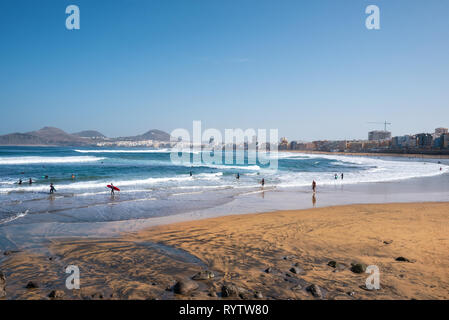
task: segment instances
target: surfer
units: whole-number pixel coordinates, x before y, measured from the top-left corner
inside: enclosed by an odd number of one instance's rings
[[[190,177],[192,177],[193,173],[192,175],[192,171],[190,171]]]
[[[48,175],[46,175],[45,174],[44,179],[48,179]]]
[[[73,173],[71,177],[73,179],[75,179],[75,175]]]
[[[313,179],[312,186],[313,193],[316,193],[316,184],[315,179],[314,181]]]
[[[111,191],[111,195],[114,195],[114,187],[112,183],[110,185]]]
[[[338,175],[335,173],[334,177],[336,181],[338,179]]]
[[[344,177],[344,173],[341,173],[341,178],[343,181]]]
[[[32,178],[29,178],[29,184],[31,185],[33,183]]]
[[[236,178],[238,181],[240,179],[240,175],[241,174],[237,173]]]
[[[56,192],[56,190],[52,182],[50,185],[50,194],[54,194],[52,193]]]
[[[21,185],[22,185],[22,179],[19,179],[18,184]]]

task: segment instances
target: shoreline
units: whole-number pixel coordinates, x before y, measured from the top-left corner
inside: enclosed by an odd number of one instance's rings
[[[7,277],[7,299],[46,299],[50,290],[62,290],[66,299],[102,298],[107,299],[221,299],[222,286],[231,284],[240,288],[242,293],[232,298],[242,299],[308,299],[449,299],[449,256],[449,202],[435,203],[404,203],[333,206],[322,208],[225,216],[163,225],[125,234],[118,238],[95,239],[89,238],[49,239],[48,252],[35,252],[25,251],[7,255],[0,267]],[[381,273],[381,290],[370,291],[363,287],[368,274],[351,272],[351,262],[378,266]],[[69,291],[63,288],[65,276],[61,267],[72,263],[80,267],[83,286],[81,290]],[[173,285],[178,281],[192,281],[199,287],[181,295],[173,294]],[[215,275],[213,279],[199,281],[188,280],[200,270],[211,270]],[[27,281],[38,280],[40,289],[32,290],[24,289]],[[321,297],[312,295],[308,288],[313,284],[320,287]],[[337,267],[328,266],[330,261],[337,261]],[[399,257],[405,257],[408,261],[395,261]]]
[[[407,158],[416,159],[414,158],[431,159],[449,159],[449,155],[442,155],[422,154],[418,154],[396,153],[373,153],[363,152],[359,153],[355,152],[332,152],[318,151],[296,150],[280,150],[277,152],[286,152],[306,154],[315,154],[332,155],[355,156],[378,157],[390,157]]]

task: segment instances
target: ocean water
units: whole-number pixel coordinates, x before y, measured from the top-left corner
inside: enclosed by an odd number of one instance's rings
[[[352,185],[383,182],[435,176],[449,172],[449,165],[427,162],[412,159],[390,159],[386,158],[298,154],[282,152],[269,154],[264,157],[278,159],[278,170],[259,164],[249,164],[246,155],[244,164],[207,164],[203,163],[187,164],[174,164],[170,159],[170,150],[128,149],[105,149],[41,147],[0,147],[0,227],[16,224],[100,222],[119,221],[166,216],[214,207],[231,202],[235,197],[261,191],[260,179],[265,178],[265,191],[278,191],[296,189],[310,190],[312,180],[317,181],[318,188],[336,185]],[[122,189],[113,196],[106,186],[111,183]],[[49,183],[54,184],[57,191],[53,196],[49,194]],[[31,177],[33,185],[27,184]],[[18,186],[19,178],[24,182]],[[238,172],[241,179],[235,179]],[[339,176],[344,173],[344,180]],[[338,173],[338,179],[333,178]]]

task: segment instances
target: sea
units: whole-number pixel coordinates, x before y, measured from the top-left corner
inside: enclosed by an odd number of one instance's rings
[[[268,159],[276,159],[276,167],[250,162],[248,154],[243,154],[244,163],[238,163],[236,153],[233,163],[186,162],[178,164],[171,159],[171,149],[42,147],[0,147],[0,233],[10,226],[22,225],[89,224],[91,228],[95,223],[158,218],[210,209],[232,203],[236,198],[257,193],[310,192],[312,181],[316,180],[318,192],[342,186],[353,187],[421,178],[448,175],[449,163],[416,158],[401,158],[365,157],[278,152],[264,155]],[[112,183],[122,191],[112,194],[107,186]],[[54,194],[49,194],[51,182],[57,190]],[[265,182],[263,189],[260,182],[263,178]],[[22,185],[17,184],[21,178]],[[34,183],[28,184],[30,178]]]

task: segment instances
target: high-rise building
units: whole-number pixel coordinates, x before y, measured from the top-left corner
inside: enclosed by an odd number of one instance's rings
[[[448,128],[436,128],[435,131],[435,136],[440,136],[444,134],[448,134]]]
[[[421,133],[423,134],[417,134],[416,136],[417,140],[417,144],[418,148],[431,148],[433,144],[433,138],[431,134],[425,133]]]
[[[368,133],[368,140],[371,141],[391,140],[391,132],[387,131],[380,131],[376,130]]]

